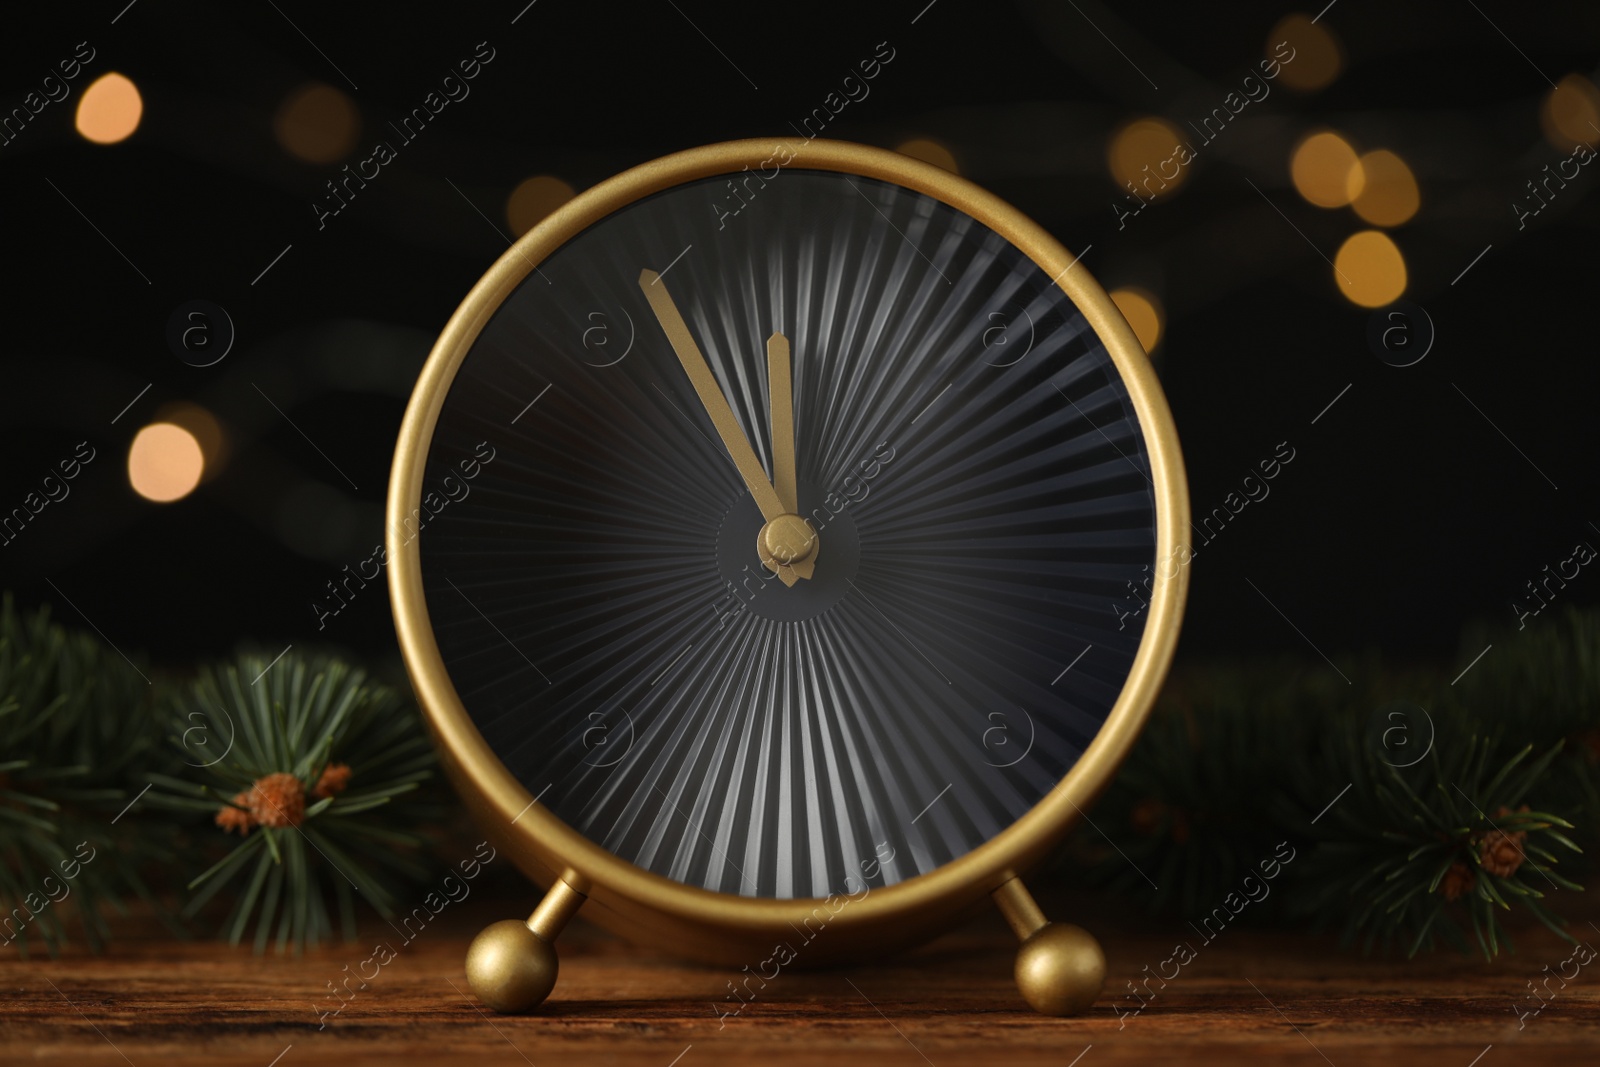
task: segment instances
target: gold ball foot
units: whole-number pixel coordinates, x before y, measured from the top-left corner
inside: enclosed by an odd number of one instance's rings
[[[1083,1012],[1091,1006],[1102,989],[1106,973],[1106,961],[1103,951],[1094,937],[1081,927],[1064,923],[1047,923],[1023,942],[1016,957],[1015,980],[1029,1006],[1041,1014],[1061,1016]]]
[[[554,947],[519,920],[504,920],[486,927],[472,942],[466,957],[467,978],[474,993],[490,1009],[503,1014],[524,1013],[533,1010],[546,999],[554,987],[558,971],[558,958]]]

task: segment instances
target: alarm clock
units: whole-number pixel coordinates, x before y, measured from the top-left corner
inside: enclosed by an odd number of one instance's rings
[[[399,642],[441,761],[472,815],[545,895],[527,919],[494,922],[470,945],[466,969],[475,995],[498,1012],[532,1010],[555,987],[557,934],[576,912],[632,940],[728,968],[744,983],[775,968],[866,960],[934,937],[988,896],[1021,940],[1014,977],[1035,1010],[1064,1015],[1092,1004],[1106,973],[1102,949],[1081,926],[1048,922],[1019,879],[1081,816],[1133,742],[1172,657],[1186,588],[1188,500],[1175,429],[1152,367],[1129,326],[1083,265],[1036,223],[968,180],[897,153],[838,141],[741,140],[683,151],[633,168],[574,197],[517,241],[465,297],[428,357],[402,423],[386,511],[389,577]]]

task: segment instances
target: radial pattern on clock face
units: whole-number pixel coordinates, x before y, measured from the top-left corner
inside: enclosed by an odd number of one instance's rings
[[[483,329],[452,383],[428,451],[422,507],[408,528],[419,540],[426,604],[447,671],[469,714],[501,762],[553,814],[623,860],[683,883],[747,897],[818,897],[907,880],[970,852],[1022,816],[1062,779],[1097,733],[1122,689],[1143,632],[1155,541],[1155,513],[1146,445],[1120,375],[1080,311],[1038,266],[989,228],[943,203],[894,184],[837,173],[791,169],[772,177],[692,181],[637,202],[576,235],[529,274]],[[757,548],[775,502],[742,477],[724,429],[746,442],[768,489],[788,445],[772,420],[769,338],[787,340],[792,378],[794,510],[810,524],[810,576],[774,574]],[[734,422],[720,429],[690,376],[697,356]],[[666,326],[676,311],[692,348],[677,353]]]

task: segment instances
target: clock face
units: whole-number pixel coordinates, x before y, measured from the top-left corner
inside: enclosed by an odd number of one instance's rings
[[[754,898],[819,897],[904,881],[968,853],[1022,817],[1069,772],[1106,720],[1128,677],[1143,631],[1156,545],[1156,514],[1146,440],[1116,366],[1078,308],[1031,259],[976,218],[898,184],[830,171],[786,169],[690,181],[637,201],[576,234],[529,272],[480,332],[450,385],[429,447],[420,508],[406,529],[418,542],[426,607],[447,674],[471,719],[502,764],[554,815],[621,859],[681,883]],[[762,561],[773,501],[805,520],[779,574]],[[792,431],[771,413],[784,385],[768,350],[774,333],[789,343]],[[793,491],[779,492],[792,438]],[[758,463],[758,493],[737,463]],[[668,336],[676,314],[688,339]]]

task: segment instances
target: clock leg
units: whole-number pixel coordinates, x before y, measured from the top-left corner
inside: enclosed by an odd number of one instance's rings
[[[1091,1006],[1103,987],[1107,964],[1101,947],[1092,935],[1077,925],[1049,922],[1020,880],[1014,877],[992,893],[996,904],[1022,943],[1015,961],[1015,980],[1024,998],[1033,1009],[1042,1014],[1060,1016],[1080,1013]]]
[[[565,878],[559,878],[527,920],[504,920],[488,926],[474,939],[467,953],[466,968],[469,985],[480,1000],[494,1011],[509,1014],[531,1011],[545,1000],[556,983],[559,962],[553,941],[587,898],[571,886]]]

